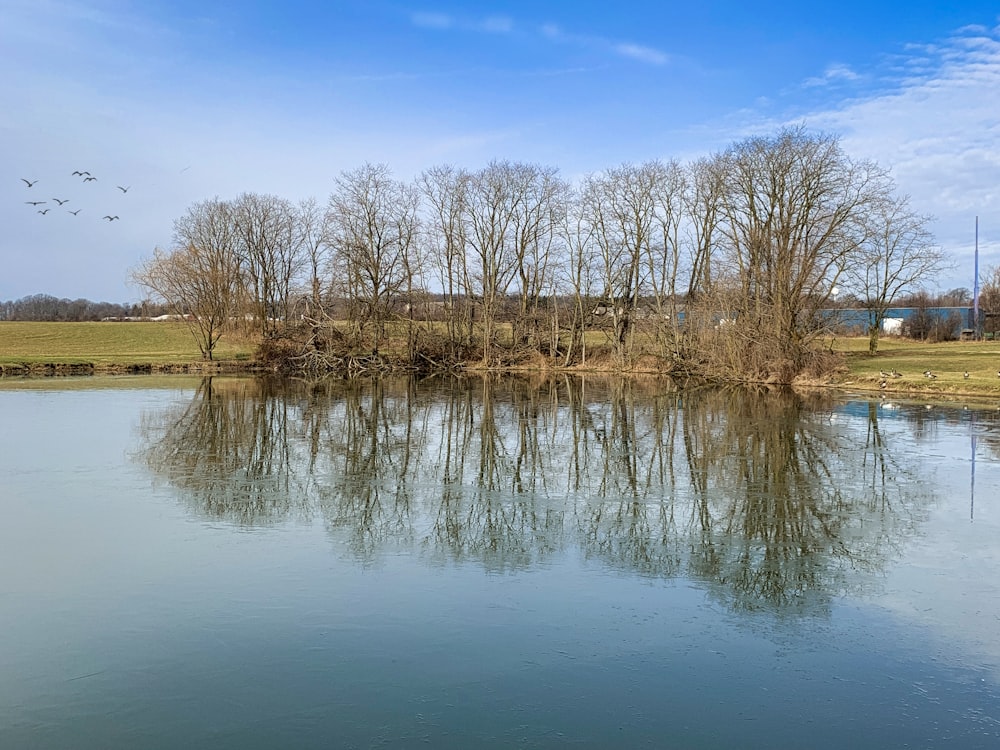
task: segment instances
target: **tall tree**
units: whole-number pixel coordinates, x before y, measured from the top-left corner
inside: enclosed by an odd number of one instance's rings
[[[682,268],[682,246],[681,227],[684,222],[687,204],[688,174],[676,160],[664,163],[654,162],[648,166],[655,172],[654,200],[655,204],[654,233],[648,248],[646,261],[656,325],[652,329],[659,342],[660,354],[674,350],[678,329],[678,281]]]
[[[241,291],[239,262],[236,248],[237,240],[230,217],[228,204],[215,199],[196,204],[182,217],[175,222],[174,247],[170,252],[158,249],[132,273],[133,280],[168,305],[175,314],[181,315],[191,331],[205,360],[213,360],[213,352],[232,315],[238,310]]]
[[[770,137],[751,137],[732,146],[719,158],[725,177],[725,191],[722,199],[720,232],[731,272],[730,281],[737,293],[735,314],[739,324],[731,330],[744,338],[744,351],[733,375],[741,378],[790,380],[803,367],[811,338],[820,330],[817,312],[826,305],[839,276],[867,239],[870,213],[882,205],[891,188],[883,171],[871,162],[854,162],[843,152],[836,137],[807,133],[803,128],[791,128]]]
[[[875,354],[878,349],[879,339],[886,313],[899,297],[914,291],[924,282],[929,281],[946,266],[946,259],[941,249],[933,245],[931,234],[926,228],[930,218],[911,211],[907,197],[885,196],[883,200],[877,201],[868,212],[868,227],[867,236],[859,251],[845,266],[843,281],[848,290],[857,295],[869,313],[868,333],[870,354]]]
[[[329,274],[330,254],[331,224],[329,212],[319,205],[315,198],[310,198],[299,203],[298,210],[298,222],[305,263],[308,273],[310,304],[314,310],[319,310],[322,306],[324,291],[323,279]]]
[[[419,266],[416,257],[419,195],[414,187],[392,179],[388,166],[367,164],[357,169],[343,173],[336,179],[336,188],[329,201],[333,244],[353,307],[356,338],[360,344],[370,328],[373,336],[371,345],[376,352],[385,340],[387,319],[403,294],[412,290],[415,275]]]
[[[613,322],[612,344],[620,364],[624,364],[631,353],[634,321],[643,287],[648,291],[650,248],[657,230],[657,200],[663,168],[659,162],[648,162],[640,165],[626,164],[585,178],[582,190],[584,208],[593,227],[594,242],[599,252],[603,286],[604,306]]]
[[[261,332],[265,334],[277,327],[279,321],[289,318],[293,283],[301,268],[303,246],[296,208],[290,201],[271,195],[243,193],[230,203],[231,216],[238,241],[238,250],[249,298],[253,307],[253,314]]]
[[[488,365],[492,363],[496,346],[502,307],[518,268],[518,257],[516,232],[518,216],[527,200],[530,185],[519,165],[504,161],[493,161],[485,168],[471,174],[466,205],[466,227],[465,234],[476,271],[469,273],[481,306],[483,338],[483,362]]]
[[[195,339],[203,359],[211,360],[217,343],[239,305],[240,287],[240,272],[226,206],[217,200],[197,204],[175,223],[174,235],[176,244],[173,250],[167,251],[156,248],[153,255],[132,272],[133,280],[168,305],[173,312],[182,317]]]
[[[515,344],[538,347],[540,340],[539,304],[541,298],[552,282],[553,265],[556,260],[552,251],[558,236],[557,229],[565,212],[568,187],[558,176],[557,169],[531,164],[514,164],[513,171],[523,198],[516,206],[512,228],[516,273],[514,281],[518,288],[518,310],[513,322],[513,339]]]
[[[569,364],[576,360],[585,362],[587,353],[585,333],[600,292],[597,287],[601,277],[598,260],[599,255],[594,238],[595,226],[586,210],[579,191],[572,191],[560,230],[566,255],[562,269],[563,283],[568,285],[573,301],[570,323],[570,339],[566,347],[565,363]]]
[[[468,172],[447,165],[430,168],[419,176],[418,185],[425,199],[428,215],[425,225],[427,245],[434,250],[433,256],[438,282],[443,295],[443,305],[451,357],[456,355],[456,347],[466,347],[472,342],[472,307],[470,303],[470,281],[467,260],[466,216],[470,176]]]

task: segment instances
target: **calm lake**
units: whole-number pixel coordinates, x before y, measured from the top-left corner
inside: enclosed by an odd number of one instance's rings
[[[666,383],[604,379],[449,379],[306,383],[150,377],[0,382],[0,748],[367,748],[371,747],[1000,748],[1000,418],[995,404],[893,402],[848,396],[673,389]]]

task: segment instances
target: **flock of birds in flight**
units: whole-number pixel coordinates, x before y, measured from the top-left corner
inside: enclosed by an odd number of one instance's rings
[[[48,200],[33,200],[31,201],[25,201],[26,204],[36,208],[36,213],[43,215],[47,215],[52,209],[50,206],[43,209],[38,209],[37,206],[42,206],[47,204]],[[92,176],[89,171],[76,170],[72,172],[72,176],[82,177],[82,183],[97,182],[97,177]],[[60,208],[71,200],[69,198],[51,198]],[[20,178],[28,188],[33,188],[40,180],[29,180],[25,178]],[[110,223],[120,219],[118,215],[106,214],[102,218]],[[131,186],[126,186],[117,185],[116,188],[126,195]],[[83,210],[81,209],[67,209],[67,212],[76,216]]]

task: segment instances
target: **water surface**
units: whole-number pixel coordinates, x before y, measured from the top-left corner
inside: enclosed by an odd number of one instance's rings
[[[490,747],[997,747],[1000,733],[1000,604],[999,423],[993,406],[911,403],[721,391],[678,391],[661,384],[608,380],[460,380],[279,383],[241,379],[107,379],[4,383],[0,395],[0,711],[0,747],[27,747]]]

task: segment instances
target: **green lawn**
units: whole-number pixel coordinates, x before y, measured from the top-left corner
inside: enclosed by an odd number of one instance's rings
[[[838,338],[826,343],[834,349],[845,353],[848,372],[836,378],[839,383],[878,388],[882,378],[879,372],[896,370],[903,375],[899,378],[886,378],[888,391],[914,391],[937,393],[1000,395],[1000,341],[925,343],[893,338],[882,339],[877,355],[868,355],[868,338],[853,338]],[[922,374],[928,369],[938,377],[931,379]],[[964,377],[964,372],[969,372],[969,378]]]
[[[0,365],[13,365],[25,363],[62,364],[90,363],[96,366],[147,364],[181,364],[201,361],[201,356],[194,338],[184,323],[174,322],[18,322],[0,321]],[[252,342],[224,337],[217,346],[213,357],[220,361],[246,360],[252,356],[254,349]]]

